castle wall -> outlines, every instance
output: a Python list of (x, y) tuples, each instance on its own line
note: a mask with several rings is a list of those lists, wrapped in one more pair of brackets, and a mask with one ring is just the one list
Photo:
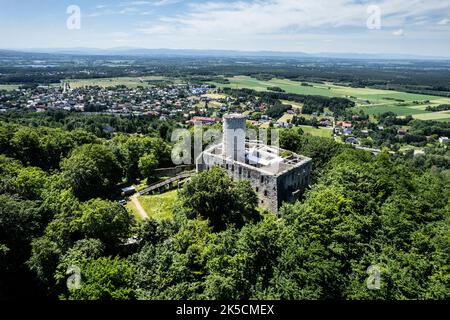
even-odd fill
[(309, 161), (300, 166), (295, 167), (285, 173), (281, 175), (277, 178), (278, 201), (279, 203), (286, 202), (293, 202), (299, 199), (299, 198), (309, 186), (311, 182), (310, 179), (312, 167), (312, 161)]
[(307, 162), (300, 166), (293, 168), (279, 176), (266, 174), (256, 168), (230, 160), (225, 161), (221, 155), (216, 155), (209, 153), (203, 153), (204, 165), (197, 167), (198, 171), (208, 170), (214, 166), (219, 166), (225, 170), (229, 176), (236, 180), (248, 180), (258, 196), (259, 206), (265, 208), (274, 213), (278, 213), (279, 208), (283, 202), (294, 202), (303, 193), (310, 183), (310, 174), (312, 165), (311, 161)]

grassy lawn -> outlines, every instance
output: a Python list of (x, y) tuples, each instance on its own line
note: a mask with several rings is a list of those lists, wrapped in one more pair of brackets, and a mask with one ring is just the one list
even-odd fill
[(219, 108), (223, 105), (222, 104), (216, 101), (212, 101), (208, 103), (208, 105), (209, 107), (218, 109)]
[(227, 96), (223, 94), (208, 93), (208, 94), (201, 95), (203, 96), (201, 97), (212, 99), (226, 99)]
[(309, 134), (313, 136), (317, 136), (322, 137), (331, 138), (333, 137), (333, 133), (332, 129), (322, 128), (323, 127), (317, 128), (316, 128), (309, 126), (300, 126), (302, 130), (303, 130), (305, 134)]
[(298, 103), (293, 101), (283, 100), (281, 100), (282, 103), (286, 105), (290, 105), (294, 108), (292, 109), (300, 109), (300, 111), (303, 107), (303, 104)]
[[(147, 213), (149, 217), (157, 220), (170, 219), (172, 216), (174, 207), (176, 202), (178, 198), (178, 190), (174, 190), (163, 194), (143, 196), (139, 197), (139, 200), (142, 206)], [(130, 210), (135, 210), (133, 205)]]
[[(267, 91), (267, 87), (279, 87), (289, 93), (309, 95), (317, 95), (331, 97), (342, 97), (352, 99), (357, 105), (355, 111), (361, 110), (370, 115), (375, 115), (390, 111), (402, 116), (411, 115), (422, 115), (416, 118), (426, 117), (425, 114), (433, 114), (435, 113), (425, 111), (426, 106), (431, 105), (450, 104), (450, 98), (446, 98), (435, 96), (408, 93), (396, 91), (367, 88), (354, 88), (328, 83), (320, 84), (308, 82), (309, 86), (302, 86), (300, 82), (283, 79), (273, 79), (269, 81), (258, 80), (254, 78), (246, 76), (237, 76), (229, 78), (230, 84), (213, 83), (218, 87), (222, 88), (227, 87), (235, 89), (244, 88), (253, 89), (257, 91)], [(430, 118), (441, 120), (447, 118), (441, 115), (434, 115)], [(286, 101), (282, 103), (291, 104), (296, 108), (301, 108), (301, 104), (296, 104)], [(394, 100), (403, 100), (402, 102)]]
[(289, 123), (293, 120), (294, 116), (295, 115), (286, 113), (276, 122), (282, 122)]

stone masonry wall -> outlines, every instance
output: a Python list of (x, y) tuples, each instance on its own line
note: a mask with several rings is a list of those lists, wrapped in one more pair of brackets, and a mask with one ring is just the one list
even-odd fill
[(265, 208), (274, 213), (278, 213), (279, 208), (283, 202), (293, 202), (303, 193), (310, 183), (310, 174), (312, 162), (305, 163), (304, 165), (294, 168), (280, 176), (266, 175), (258, 170), (233, 161), (224, 162), (222, 157), (205, 153), (203, 155), (205, 164), (196, 168), (200, 171), (208, 170), (215, 165), (222, 167), (234, 180), (248, 180), (258, 195), (259, 203), (260, 207)]

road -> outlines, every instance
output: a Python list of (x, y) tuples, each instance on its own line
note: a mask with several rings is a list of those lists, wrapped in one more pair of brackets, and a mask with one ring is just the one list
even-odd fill
[(135, 207), (136, 207), (137, 211), (143, 220), (148, 219), (148, 216), (146, 212), (142, 206), (138, 198), (138, 195), (134, 195), (130, 198)]

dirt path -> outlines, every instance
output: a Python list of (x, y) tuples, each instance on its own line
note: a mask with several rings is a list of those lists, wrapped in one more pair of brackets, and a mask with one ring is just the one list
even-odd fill
[(148, 219), (148, 216), (146, 212), (142, 206), (139, 200), (137, 195), (135, 195), (131, 197), (131, 200), (134, 205), (136, 208), (139, 214), (143, 220)]

